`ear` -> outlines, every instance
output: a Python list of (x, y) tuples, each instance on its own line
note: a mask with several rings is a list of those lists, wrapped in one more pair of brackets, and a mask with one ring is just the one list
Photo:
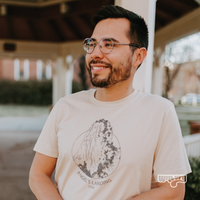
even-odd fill
[(134, 67), (136, 67), (136, 68), (142, 63), (145, 58), (147, 54), (147, 52), (146, 48), (143, 47), (141, 48), (136, 49), (134, 53), (135, 57)]

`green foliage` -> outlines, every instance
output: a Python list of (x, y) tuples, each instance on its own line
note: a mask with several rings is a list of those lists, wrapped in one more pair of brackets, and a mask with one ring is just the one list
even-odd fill
[(82, 84), (76, 81), (73, 81), (72, 84), (72, 93), (74, 93), (84, 90), (84, 88)]
[(52, 103), (52, 81), (37, 81), (33, 80), (27, 81), (15, 81), (1, 80), (0, 83), (0, 104), (14, 104), (23, 105), (51, 105)]
[(200, 199), (200, 157), (195, 157), (197, 158), (191, 158), (189, 159), (192, 171), (193, 172), (187, 175), (186, 191), (185, 198), (184, 200), (195, 200)]
[(79, 60), (79, 65), (80, 71), (79, 76), (81, 80), (81, 83), (83, 90), (87, 90), (88, 88), (86, 81), (87, 77), (86, 76), (86, 67), (87, 69), (85, 59), (85, 55), (84, 55), (80, 57)]

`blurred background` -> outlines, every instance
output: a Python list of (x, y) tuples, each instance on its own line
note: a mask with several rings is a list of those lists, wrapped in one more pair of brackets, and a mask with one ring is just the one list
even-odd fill
[(200, 193), (200, 73), (200, 0), (94, 0), (0, 0), (0, 200), (36, 200), (28, 187), (28, 173), (34, 154), (32, 150), (34, 145), (53, 106), (60, 98), (75, 92), (92, 88), (85, 64), (85, 54), (82, 47), (82, 41), (86, 38), (91, 36), (93, 28), (91, 21), (92, 16), (104, 5), (118, 5), (131, 10), (144, 17), (149, 27), (150, 44), (147, 58), (136, 74), (134, 82), (134, 87), (145, 92), (156, 94), (168, 99), (174, 103), (181, 127), (184, 142), (194, 173), (188, 176), (188, 180), (185, 200), (199, 199)]

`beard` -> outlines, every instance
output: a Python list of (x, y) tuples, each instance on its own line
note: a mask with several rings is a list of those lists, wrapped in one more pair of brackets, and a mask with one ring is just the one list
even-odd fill
[[(132, 58), (130, 58), (124, 63), (120, 62), (116, 67), (114, 67), (110, 64), (102, 61), (95, 60), (91, 60), (89, 64), (89, 68), (87, 68), (89, 73), (91, 82), (93, 86), (103, 88), (108, 88), (118, 83), (126, 80), (130, 77), (131, 73), (132, 65)], [(108, 75), (104, 78), (102, 79), (98, 78), (98, 74), (92, 74), (92, 70), (91, 64), (93, 63), (97, 63), (106, 65), (106, 67), (110, 69), (110, 71)]]

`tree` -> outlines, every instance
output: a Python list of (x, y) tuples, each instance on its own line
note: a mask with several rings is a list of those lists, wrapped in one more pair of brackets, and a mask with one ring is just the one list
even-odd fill
[[(188, 37), (175, 42), (173, 42), (166, 46), (165, 50), (164, 57), (165, 62), (164, 63), (166, 80), (165, 82), (163, 94), (163, 97), (168, 98), (168, 93), (172, 87), (173, 86), (173, 82), (177, 76), (181, 68), (181, 64), (185, 62), (191, 61), (193, 59), (194, 45), (190, 43), (191, 37), (191, 36)], [(174, 68), (174, 64), (176, 63), (176, 68)]]

